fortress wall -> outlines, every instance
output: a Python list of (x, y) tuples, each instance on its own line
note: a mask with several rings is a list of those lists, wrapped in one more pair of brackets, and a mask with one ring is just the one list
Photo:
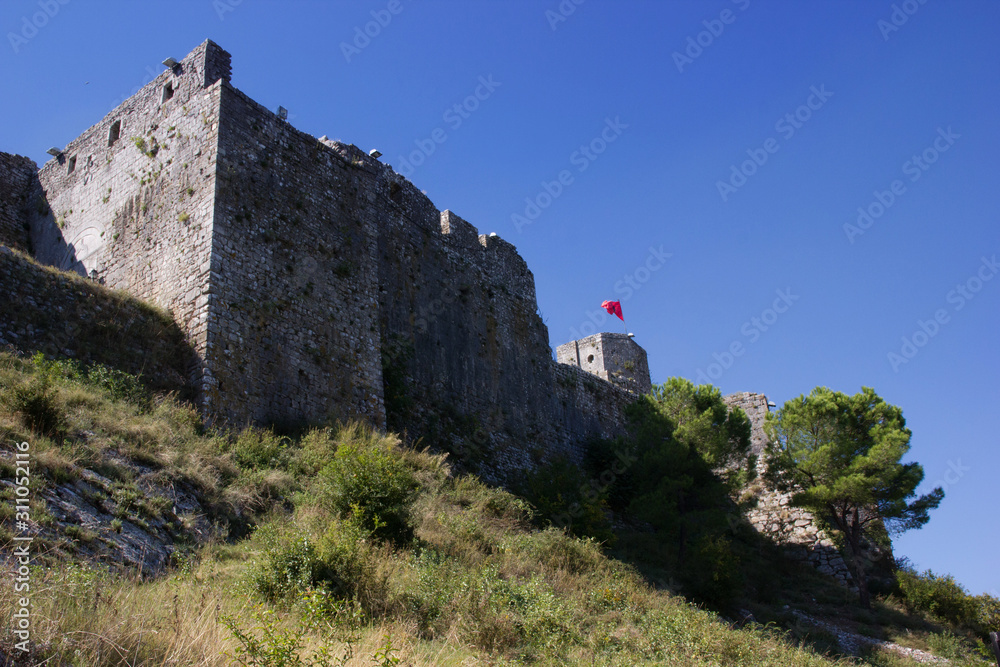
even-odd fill
[[(204, 87), (206, 72), (212, 60), (226, 60), (228, 55), (209, 41), (195, 49), (174, 71), (167, 70), (66, 146), (63, 155), (46, 163), (38, 175), (51, 212), (32, 220), (32, 239), (37, 259), (47, 264), (97, 277), (109, 287), (118, 288), (170, 310), (200, 357), (205, 354), (215, 170), (219, 83)], [(202, 368), (192, 368), (192, 383), (199, 384)]]
[(225, 85), (221, 95), (218, 169), (213, 237), (212, 297), (206, 365), (212, 370), (205, 387), (206, 411), (228, 421), (285, 422), (318, 421), (330, 418), (361, 418), (384, 425), (377, 289), (376, 233), (384, 222), (385, 194), (372, 187), (374, 162), (355, 148), (318, 140), (296, 129), (231, 86)]
[(627, 422), (625, 412), (628, 405), (640, 399), (640, 397), (609, 382), (599, 379), (578, 367), (556, 362), (550, 362), (554, 381), (552, 388), (554, 397), (552, 419), (559, 440), (570, 444), (569, 452), (576, 462), (582, 462), (583, 446), (587, 440), (598, 438), (613, 438), (624, 434)]
[(5, 245), (25, 252), (29, 251), (30, 243), (27, 225), (29, 209), (45, 204), (38, 200), (37, 183), (37, 167), (33, 160), (26, 157), (4, 153), (0, 153), (0, 245)]
[[(456, 451), (477, 432), (491, 464), (503, 470), (532, 464), (529, 442), (539, 447), (558, 444), (551, 428), (552, 381), (547, 329), (538, 315), (533, 276), (512, 245), (496, 236), (479, 235), (473, 226), (452, 212), (434, 213), (434, 226), (428, 225), (424, 206), (411, 209), (402, 205), (388, 207), (379, 238), (380, 311), (387, 382), (386, 391), (390, 425), (407, 429), (411, 436), (425, 437)], [(386, 168), (379, 182), (392, 186), (400, 177)]]

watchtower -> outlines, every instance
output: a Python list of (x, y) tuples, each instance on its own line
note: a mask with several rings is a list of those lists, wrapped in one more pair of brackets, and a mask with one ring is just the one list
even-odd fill
[(599, 333), (567, 343), (557, 347), (556, 354), (558, 363), (573, 365), (635, 393), (644, 394), (650, 392), (651, 384), (646, 351), (633, 340), (630, 335), (615, 333)]

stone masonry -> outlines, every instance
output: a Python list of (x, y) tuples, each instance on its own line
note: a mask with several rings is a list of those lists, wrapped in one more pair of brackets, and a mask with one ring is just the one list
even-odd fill
[[(25, 248), (16, 225), (30, 222), (32, 248), (37, 261), (87, 276), (169, 310), (194, 354), (188, 379), (205, 418), (214, 423), (301, 423), (353, 418), (404, 429), (413, 440), (424, 438), (487, 463), (498, 478), (561, 452), (578, 459), (583, 440), (620, 433), (624, 408), (636, 394), (552, 360), (547, 330), (538, 314), (532, 274), (513, 246), (494, 234), (484, 235), (452, 211), (441, 211), (409, 181), (354, 146), (302, 133), (231, 85), (230, 54), (208, 40), (66, 146), (36, 174), (37, 205), (5, 217), (2, 243)], [(21, 165), (0, 173), (0, 189), (20, 191), (34, 179), (22, 158), (4, 155), (1, 164)], [(633, 341), (608, 339), (606, 346), (624, 345), (648, 388), (646, 355)]]
[[(848, 567), (830, 537), (812, 514), (806, 510), (791, 505), (791, 493), (781, 493), (758, 485), (754, 490), (758, 505), (747, 513), (747, 518), (757, 531), (769, 537), (779, 544), (789, 547), (788, 554), (793, 558), (813, 564), (820, 572), (834, 577), (846, 586), (853, 587), (853, 578)], [(764, 458), (768, 439), (763, 427), (770, 407), (766, 395), (750, 392), (741, 392), (725, 396), (724, 401), (732, 408), (741, 408), (751, 421), (751, 450), (758, 458), (758, 472), (763, 472)]]
[(561, 345), (556, 350), (557, 362), (577, 366), (586, 371), (636, 393), (645, 394), (651, 390), (651, 383), (646, 352), (626, 334), (608, 333), (600, 333)]
[(0, 244), (28, 253), (30, 244), (27, 223), (31, 206), (44, 206), (44, 201), (39, 198), (37, 172), (37, 165), (27, 157), (0, 153)]

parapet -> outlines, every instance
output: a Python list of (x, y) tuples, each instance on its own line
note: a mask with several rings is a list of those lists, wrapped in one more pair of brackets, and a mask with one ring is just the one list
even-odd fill
[(441, 233), (458, 246), (471, 249), (476, 247), (478, 240), (478, 230), (471, 224), (449, 210), (443, 210), (440, 215), (441, 225)]
[(646, 351), (628, 335), (613, 333), (599, 333), (559, 346), (556, 351), (557, 362), (578, 367), (587, 372), (602, 378), (634, 393), (645, 394), (651, 390), (651, 382)]

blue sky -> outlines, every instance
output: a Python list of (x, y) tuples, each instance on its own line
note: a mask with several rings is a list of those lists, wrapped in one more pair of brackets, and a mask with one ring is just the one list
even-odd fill
[(767, 2), (760, 0), (686, 2), (381, 0), (356, 2), (6, 0), (0, 7), (0, 90), (0, 150), (28, 155), (42, 165), (47, 147), (65, 145), (153, 76), (166, 56), (180, 58), (208, 37), (233, 54), (233, 84), (267, 107), (288, 107), (293, 126), (373, 149), (444, 207), (515, 244), (535, 274), (539, 307), (554, 346), (596, 330), (621, 330), (598, 308), (603, 299), (621, 299), (628, 327), (648, 352), (654, 383), (677, 375), (711, 380), (725, 392), (758, 391), (780, 404), (821, 384), (851, 394), (868, 385), (903, 410), (913, 434), (911, 457), (924, 465), (930, 486), (945, 485), (947, 496), (926, 527), (895, 539), (896, 551), (920, 567), (953, 574), (972, 591), (1000, 594), (997, 561), (998, 364), (1000, 219), (997, 157), (1000, 153), (1000, 3), (952, 0)]

